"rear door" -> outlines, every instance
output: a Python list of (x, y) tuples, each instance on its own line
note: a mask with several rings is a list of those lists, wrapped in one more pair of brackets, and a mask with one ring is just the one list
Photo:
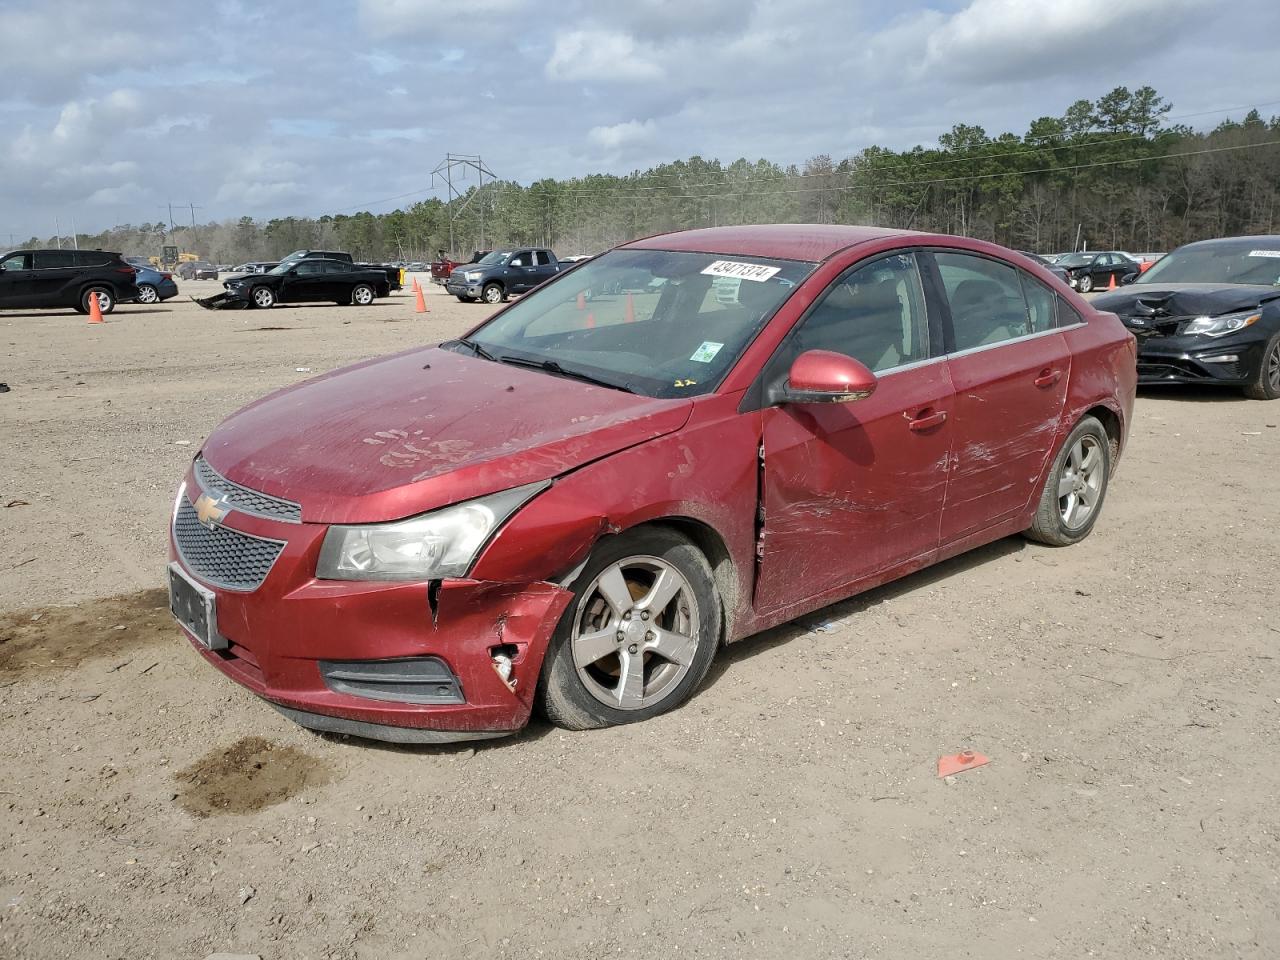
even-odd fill
[[(327, 260), (323, 262), (324, 281), (329, 294), (326, 298), (345, 302), (349, 300), (356, 284), (365, 280), (364, 276), (357, 276), (357, 272), (351, 264), (339, 261)], [(369, 271), (360, 271), (361, 274)]]
[(546, 250), (533, 250), (535, 278), (534, 285), (540, 284), (551, 278), (558, 272), (552, 254)]
[(819, 298), (768, 365), (767, 378), (784, 377), (796, 355), (811, 349), (832, 350), (858, 359), (880, 377), (875, 393), (863, 400), (845, 404), (783, 404), (763, 410), (760, 566), (755, 604), (764, 612), (868, 579), (900, 562), (932, 554), (937, 549), (952, 441), (950, 415), (955, 401), (938, 329), (931, 327), (915, 254), (893, 254), (850, 268)]
[(1022, 511), (1037, 491), (1042, 471), (1058, 435), (1070, 370), (1070, 350), (1056, 325), (1054, 294), (1028, 274), (1003, 261), (970, 253), (938, 252), (933, 256), (941, 289), (939, 311), (947, 320), (948, 368), (956, 391), (951, 474), (941, 526), (941, 540), (944, 545), (1007, 520)]
[(32, 286), (31, 253), (15, 253), (0, 261), (0, 308), (7, 308), (31, 306)]
[(76, 281), (82, 271), (75, 263), (75, 250), (55, 250), (51, 251), (37, 251), (32, 254), (33, 266), (31, 284), (32, 305), (42, 307), (71, 306), (77, 304), (79, 299)]

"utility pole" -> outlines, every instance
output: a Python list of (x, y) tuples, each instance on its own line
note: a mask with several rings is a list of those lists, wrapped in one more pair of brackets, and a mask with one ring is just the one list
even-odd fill
[(198, 242), (198, 238), (196, 225), (195, 214), (195, 209), (203, 209), (203, 207), (198, 206), (191, 202), (187, 202), (190, 210), (193, 247)]
[[(446, 184), (448, 199), (450, 256), (455, 253), (454, 221), (460, 216), (472, 199), (480, 195), (484, 184), (484, 176), (488, 175), (493, 182), (497, 177), (484, 163), (480, 155), (467, 155), (448, 153), (432, 172), (432, 184), (434, 188), (437, 175), (441, 177)], [(463, 194), (454, 187), (455, 170), (461, 170), (461, 175), (457, 178), (466, 180), (467, 170), (474, 170), (478, 178), (478, 185), (473, 195), (454, 212), (452, 202)], [(479, 249), (484, 249), (484, 208), (482, 200), (479, 206), (480, 215), (479, 236)]]
[(57, 248), (62, 250), (61, 244), (62, 236), (61, 238), (60, 223), (58, 217), (55, 216), (55, 225)]

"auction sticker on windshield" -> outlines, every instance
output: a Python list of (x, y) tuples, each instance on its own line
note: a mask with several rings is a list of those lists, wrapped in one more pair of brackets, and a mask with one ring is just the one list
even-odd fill
[(702, 270), (702, 274), (713, 276), (736, 278), (762, 282), (766, 281), (779, 272), (781, 268), (743, 262), (725, 261), (715, 261)]
[(723, 343), (704, 341), (689, 359), (694, 362), (707, 363), (711, 362), (718, 353), (723, 347)]
[(1280, 250), (1253, 250), (1247, 255), (1251, 257), (1280, 258)]

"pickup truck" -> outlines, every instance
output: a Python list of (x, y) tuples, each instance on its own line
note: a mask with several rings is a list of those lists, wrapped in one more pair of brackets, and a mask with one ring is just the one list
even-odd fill
[(312, 250), (298, 250), (289, 254), (280, 261), (278, 265), (292, 264), (305, 259), (320, 259), (339, 260), (348, 263), (353, 263), (355, 267), (383, 270), (386, 274), (390, 292), (402, 289), (404, 271), (400, 268), (383, 264), (355, 263), (351, 254), (343, 252)]
[(503, 250), (494, 250), (475, 263), (459, 266), (452, 271), (445, 285), (447, 291), (463, 302), (481, 301), (492, 304), (506, 301), (510, 295), (527, 292), (572, 265), (561, 265), (552, 251), (544, 248), (512, 248)]
[(442, 249), (436, 260), (430, 264), (431, 282), (443, 285), (447, 283), (450, 275), (458, 267), (479, 262), (490, 251), (475, 251), (469, 261), (455, 261), (445, 256)]

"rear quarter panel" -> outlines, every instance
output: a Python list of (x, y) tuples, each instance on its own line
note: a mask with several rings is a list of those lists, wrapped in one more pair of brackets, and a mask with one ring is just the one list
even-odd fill
[(1124, 327), (1115, 314), (1093, 310), (1082, 297), (1074, 296), (1071, 303), (1086, 320), (1086, 324), (1063, 331), (1073, 357), (1064, 415), (1063, 431), (1059, 443), (1085, 413), (1093, 407), (1103, 406), (1116, 415), (1120, 428), (1117, 456), (1123, 452), (1129, 435), (1137, 385), (1136, 358), (1136, 340)]

